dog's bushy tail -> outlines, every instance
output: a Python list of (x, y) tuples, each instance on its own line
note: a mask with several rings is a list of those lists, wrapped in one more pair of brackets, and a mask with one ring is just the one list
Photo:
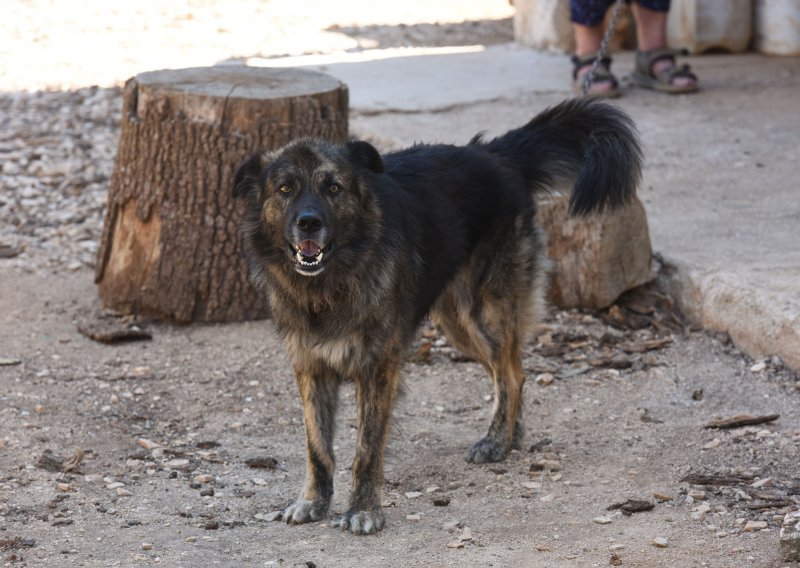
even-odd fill
[(488, 142), (482, 142), (479, 136), (472, 140), (474, 144), (482, 145), (487, 151), (506, 158), (531, 186), (533, 191), (545, 191), (557, 188), (574, 186), (570, 201), (570, 213), (585, 214), (619, 206), (628, 202), (633, 196), (641, 177), (642, 152), (635, 126), (629, 116), (621, 110), (608, 104), (585, 98), (575, 98), (548, 109), (536, 116), (526, 125)]

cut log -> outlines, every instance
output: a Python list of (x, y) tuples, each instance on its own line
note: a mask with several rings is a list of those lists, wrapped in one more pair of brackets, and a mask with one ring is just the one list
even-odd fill
[(637, 197), (631, 204), (615, 211), (587, 217), (571, 217), (567, 214), (569, 196), (553, 195), (539, 200), (537, 204), (537, 219), (545, 231), (549, 258), (554, 262), (549, 298), (553, 304), (561, 308), (573, 308), (577, 307), (597, 309), (608, 307), (625, 291), (649, 282), (656, 276), (652, 266), (652, 255), (645, 209)]
[(244, 206), (232, 199), (233, 175), (239, 164), (254, 151), (275, 149), (301, 136), (314, 136), (337, 142), (346, 141), (348, 124), (348, 92), (345, 84), (327, 75), (301, 70), (223, 66), (149, 72), (131, 78), (125, 86), (120, 139), (110, 190), (95, 278), (103, 306), (126, 313), (139, 313), (174, 322), (217, 322), (256, 319), (268, 316), (265, 300), (249, 283), (239, 228)]

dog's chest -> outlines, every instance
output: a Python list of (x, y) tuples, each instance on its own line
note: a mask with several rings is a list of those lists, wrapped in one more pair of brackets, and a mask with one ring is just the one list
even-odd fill
[(344, 336), (332, 338), (321, 338), (317, 336), (293, 332), (288, 332), (284, 338), (291, 357), (296, 363), (315, 364), (322, 363), (343, 374), (348, 374), (353, 370), (354, 362), (363, 360), (366, 349), (364, 343), (353, 336)]

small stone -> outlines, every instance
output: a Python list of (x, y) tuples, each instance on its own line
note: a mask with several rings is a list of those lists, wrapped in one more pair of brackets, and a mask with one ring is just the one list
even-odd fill
[(153, 549), (153, 545), (150, 543), (142, 543), (141, 546), (142, 550), (149, 551)]
[(121, 497), (125, 497), (133, 495), (134, 494), (130, 491), (124, 488), (117, 488), (116, 490), (116, 494)]
[(202, 489), (200, 492), (200, 496), (203, 497), (209, 497), (214, 496), (215, 492), (213, 488), (214, 487), (209, 487)]
[(111, 482), (113, 483), (108, 483), (106, 486), (107, 489), (115, 489), (119, 488), (124, 487), (125, 484), (121, 482)]
[(551, 552), (552, 550), (550, 546), (544, 544), (540, 544), (535, 546), (535, 550), (539, 552)]
[(705, 500), (708, 494), (704, 491), (698, 490), (693, 490), (688, 493), (689, 496), (696, 500)]
[(751, 484), (751, 487), (755, 488), (759, 488), (763, 487), (772, 483), (772, 478), (768, 477), (767, 478), (763, 478), (756, 481)]
[(218, 530), (219, 528), (219, 523), (216, 521), (208, 521), (202, 526), (206, 530)]
[(613, 544), (609, 546), (608, 550), (611, 552), (617, 552), (625, 549), (625, 545), (621, 544)]
[(537, 385), (542, 386), (549, 386), (554, 382), (555, 378), (552, 373), (547, 372), (537, 375), (534, 380)]
[(429, 494), (434, 492), (439, 491), (440, 487), (438, 486), (429, 486), (431, 487), (427, 487), (425, 492)]
[(728, 536), (728, 533), (725, 531), (719, 531), (714, 534), (719, 538), (724, 538)]
[(521, 484), (524, 488), (532, 490), (537, 490), (542, 488), (542, 483), (540, 482), (522, 482)]
[(439, 497), (441, 498), (436, 498), (432, 500), (433, 505), (438, 507), (442, 507), (446, 506), (450, 504), (450, 498), (444, 497)]
[(410, 492), (406, 492), (405, 494), (406, 498), (411, 499), (417, 498), (423, 495), (423, 493), (418, 491), (412, 491)]
[(662, 493), (658, 492), (654, 492), (653, 494), (654, 498), (660, 501), (664, 502), (673, 500), (673, 497), (669, 495)]
[(703, 446), (703, 449), (712, 449), (716, 448), (720, 446), (722, 442), (719, 438), (714, 438), (714, 439), (707, 443)]
[(600, 516), (592, 519), (593, 523), (604, 525), (609, 524), (613, 521), (610, 517), (606, 516)]
[(193, 482), (198, 483), (208, 483), (212, 482), (214, 478), (212, 475), (208, 474), (202, 474), (198, 475), (193, 478)]
[(783, 560), (790, 562), (800, 562), (800, 510), (786, 514), (784, 518), (783, 525), (780, 531), (780, 549)]
[(459, 537), (459, 540), (463, 542), (468, 541), (472, 541), (473, 539), (472, 531), (471, 531), (470, 527), (466, 526), (462, 529), (462, 533)]
[(188, 459), (180, 458), (176, 458), (168, 461), (164, 463), (164, 467), (168, 469), (181, 470), (188, 470), (190, 466), (190, 462)]
[(194, 543), (197, 541), (197, 537), (195, 536), (190, 536), (186, 538), (185, 541), (190, 543)]
[(755, 372), (760, 372), (766, 369), (766, 362), (762, 360), (763, 361), (758, 361), (753, 365), (750, 367), (750, 371)]
[(464, 543), (462, 542), (451, 542), (447, 544), (447, 548), (454, 549), (460, 549), (464, 547)]
[(161, 445), (148, 439), (144, 438), (140, 438), (135, 441), (138, 445), (149, 451), (161, 447)]
[(411, 521), (417, 521), (421, 520), (421, 515), (419, 514), (410, 514), (406, 515), (406, 520)]
[(149, 367), (145, 366), (139, 366), (131, 368), (127, 375), (128, 378), (144, 380), (147, 379), (153, 379), (154, 375), (152, 371)]
[(652, 542), (653, 545), (659, 548), (664, 548), (668, 547), (668, 539), (665, 537), (659, 537), (661, 536), (654, 538)]
[(0, 366), (13, 366), (20, 365), (22, 361), (18, 359), (4, 358), (0, 358)]
[(765, 521), (747, 521), (743, 529), (742, 528), (743, 532), (752, 532), (768, 528), (768, 523)]
[(36, 414), (40, 414), (44, 413), (45, 410), (43, 405), (41, 404), (36, 404), (34, 407), (34, 411)]

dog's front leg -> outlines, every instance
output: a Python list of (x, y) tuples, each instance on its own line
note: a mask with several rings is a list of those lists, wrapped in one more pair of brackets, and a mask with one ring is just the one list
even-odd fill
[(356, 380), (356, 396), (358, 408), (358, 428), (356, 453), (352, 468), (352, 489), (348, 511), (334, 523), (343, 530), (349, 530), (354, 534), (371, 534), (383, 529), (384, 515), (381, 509), (380, 490), (383, 480), (383, 459), (390, 426), (391, 414), (399, 383), (399, 369), (397, 365), (388, 365), (385, 371), (374, 376), (366, 377)]
[(302, 398), (306, 431), (307, 449), (307, 460), (305, 488), (300, 498), (283, 512), (283, 518), (288, 523), (297, 524), (320, 520), (328, 511), (333, 493), (333, 478), (334, 468), (333, 439), (338, 396), (339, 380), (333, 376), (307, 370), (295, 369), (298, 387)]

